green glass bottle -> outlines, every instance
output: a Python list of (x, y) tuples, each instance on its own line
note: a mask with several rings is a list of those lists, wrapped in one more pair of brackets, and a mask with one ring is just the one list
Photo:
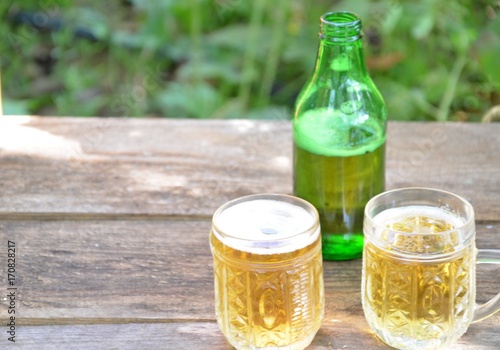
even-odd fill
[(385, 175), (386, 106), (381, 95), (368, 74), (364, 60), (361, 33), (362, 24), (360, 18), (350, 12), (335, 12), (326, 14), (321, 17), (320, 41), (315, 70), (297, 98), (293, 122), (294, 154), (294, 194), (311, 202), (319, 210), (322, 234), (323, 257), (327, 260), (347, 260), (361, 257), (363, 245), (363, 213), (365, 205), (370, 198), (384, 190)]

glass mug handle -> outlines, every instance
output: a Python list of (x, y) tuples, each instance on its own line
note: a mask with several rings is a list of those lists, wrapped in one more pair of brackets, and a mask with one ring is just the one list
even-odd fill
[[(482, 305), (476, 306), (474, 312), (473, 323), (481, 321), (495, 313), (500, 310), (500, 292), (497, 295), (486, 303)], [(480, 249), (482, 250), (478, 250), (477, 260), (477, 264), (500, 264), (500, 250)]]

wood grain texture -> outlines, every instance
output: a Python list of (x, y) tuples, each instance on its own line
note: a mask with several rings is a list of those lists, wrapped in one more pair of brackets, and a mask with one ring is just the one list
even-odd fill
[[(6, 340), (5, 326), (0, 327), (0, 349), (230, 349), (215, 323), (212, 260), (208, 240), (212, 212), (225, 201), (246, 194), (262, 192), (291, 193), (291, 136), (289, 122), (45, 118), (8, 118), (0, 121), (0, 248), (9, 240), (17, 242), (16, 271), (19, 290), (16, 347)], [(477, 212), (477, 248), (500, 248), (500, 125), (389, 123), (387, 155), (387, 187), (427, 186), (445, 189), (462, 195), (472, 202)], [(364, 318), (360, 302), (361, 260), (343, 262), (324, 262), (326, 303), (325, 320), (310, 349), (389, 349), (372, 335)], [(473, 325), (452, 349), (497, 349), (500, 343), (500, 315)], [(477, 300), (483, 302), (493, 297), (500, 288), (498, 265), (479, 265)], [(6, 248), (0, 251), (0, 289), (4, 295), (6, 283)], [(0, 325), (7, 321), (7, 300), (0, 297)]]
[[(130, 324), (137, 324), (135, 333), (144, 328), (159, 329), (147, 324), (173, 323), (164, 336), (172, 341), (182, 336), (172, 327), (183, 322), (194, 336), (184, 338), (180, 345), (186, 348), (199, 346), (200, 338), (207, 344), (224, 344), (215, 324), (212, 263), (208, 241), (209, 220), (77, 220), (43, 220), (0, 221), (1, 242), (7, 238), (15, 242), (18, 249), (17, 261), (18, 285), (20, 292), (18, 303), (18, 333), (30, 340), (34, 335), (25, 333), (25, 328), (41, 337), (46, 333), (55, 335), (68, 332), (57, 344), (64, 346), (64, 339), (72, 339), (72, 330), (78, 333), (82, 326), (99, 324), (105, 329), (128, 329)], [(326, 303), (325, 322), (315, 342), (319, 349), (331, 345), (333, 349), (345, 346), (355, 349), (355, 344), (362, 344), (366, 349), (385, 348), (371, 334), (364, 318), (360, 300), (361, 260), (342, 262), (324, 262)], [(483, 302), (495, 295), (500, 286), (497, 267), (484, 265), (478, 268), (478, 301)], [(489, 222), (477, 225), (477, 247), (500, 248), (498, 223)], [(498, 336), (483, 339), (483, 332), (500, 328), (500, 317), (495, 316), (477, 326), (477, 330), (466, 338), (484, 345), (499, 340)], [(93, 340), (101, 344), (103, 333), (82, 340), (83, 345)], [(5, 321), (7, 303), (3, 302), (0, 309), (1, 322)], [(151, 341), (149, 334), (142, 339), (146, 345)], [(126, 337), (117, 349), (126, 348)], [(214, 330), (213, 334), (206, 334), (207, 327)], [(158, 348), (163, 344), (157, 334)], [(356, 341), (351, 337), (355, 329)], [(0, 346), (6, 339), (0, 337)]]
[[(180, 350), (207, 349), (229, 350), (233, 349), (225, 340), (219, 330), (216, 322), (176, 322), (172, 323), (145, 323), (66, 325), (58, 326), (28, 326), (22, 328), (22, 337), (11, 349), (36, 350), (134, 350), (138, 349), (159, 350)], [(325, 321), (308, 349), (321, 350), (358, 350), (362, 349), (377, 350), (387, 350), (392, 349), (381, 342), (372, 334), (367, 325), (354, 322), (344, 322), (337, 319), (333, 321)], [(498, 327), (485, 320), (481, 325), (473, 324), (468, 331), (450, 350), (468, 350), (472, 349), (487, 350), (498, 350)], [(4, 341), (0, 338), (0, 346), (4, 349)]]
[[(246, 194), (267, 192), (292, 193), (292, 147), (290, 123), (286, 121), (256, 121), (176, 120), (72, 118), (32, 118), (10, 118), (0, 124), (0, 151), (2, 170), (0, 174), (0, 213), (86, 213), (109, 214), (184, 215), (188, 214), (210, 216), (217, 207), (226, 201)], [(474, 124), (398, 123), (389, 123), (387, 146), (387, 189), (408, 186), (436, 187), (462, 195), (475, 205), (478, 220), (497, 220), (500, 216), (500, 135), (500, 124)]]
[[(19, 309), (22, 324), (39, 324), (45, 322), (66, 323), (68, 319), (82, 320), (98, 318), (103, 322), (111, 322), (115, 319), (204, 320), (214, 319), (212, 259), (208, 239), (210, 220), (188, 220), (122, 221), (118, 220), (88, 221), (24, 221), (0, 221), (0, 238), (3, 243), (8, 239), (15, 242), (17, 247), (17, 284), (21, 293)], [(342, 311), (355, 310), (361, 316), (360, 290), (361, 280), (361, 260), (338, 262), (324, 261), (325, 286), (328, 310)], [(477, 225), (477, 246), (481, 248), (500, 249), (500, 225), (489, 223)], [(490, 265), (480, 265), (479, 272), (481, 287), (478, 291), (478, 299), (483, 300), (494, 295), (500, 284), (494, 274), (486, 275), (491, 269)], [(2, 315), (6, 314), (6, 303), (1, 304)]]

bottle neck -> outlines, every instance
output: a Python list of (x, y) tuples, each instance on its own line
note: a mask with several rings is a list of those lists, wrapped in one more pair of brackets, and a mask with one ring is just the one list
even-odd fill
[(363, 49), (361, 39), (351, 43), (339, 44), (341, 43), (333, 43), (326, 40), (322, 39), (319, 46), (316, 64), (314, 72), (314, 76), (319, 76), (323, 75), (327, 77), (331, 75), (343, 75), (353, 77), (362, 77), (367, 75), (366, 67), (363, 53)]
[(361, 26), (361, 21), (356, 15), (346, 12), (325, 13), (321, 18), (320, 42), (313, 79), (327, 78), (331, 78), (332, 74), (335, 76), (348, 76), (353, 78), (365, 76), (367, 75), (363, 52)]

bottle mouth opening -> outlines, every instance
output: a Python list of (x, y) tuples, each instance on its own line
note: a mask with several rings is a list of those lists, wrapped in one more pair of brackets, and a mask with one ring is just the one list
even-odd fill
[(362, 24), (360, 17), (353, 13), (345, 11), (338, 12), (329, 12), (321, 16), (320, 23), (321, 31), (320, 36), (321, 38), (336, 42), (350, 42), (361, 38), (362, 34), (361, 32)]

